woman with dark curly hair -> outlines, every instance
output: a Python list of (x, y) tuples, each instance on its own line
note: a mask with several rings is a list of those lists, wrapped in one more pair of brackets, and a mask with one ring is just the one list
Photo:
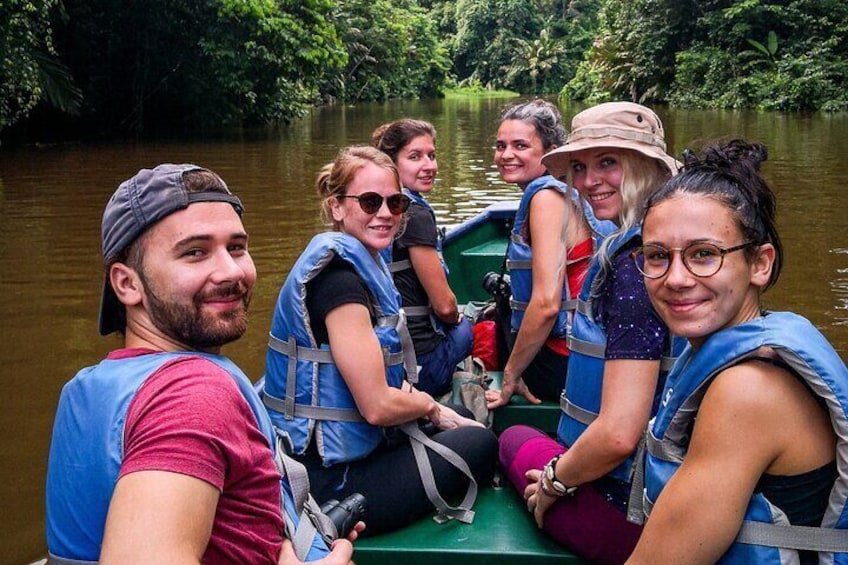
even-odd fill
[(829, 342), (806, 318), (787, 312), (767, 312), (760, 305), (760, 295), (776, 283), (784, 259), (775, 221), (775, 195), (758, 172), (768, 153), (763, 145), (735, 140), (707, 145), (699, 157), (687, 153), (685, 170), (649, 199), (643, 226), (643, 245), (632, 254), (643, 276), (653, 305), (673, 333), (686, 337), (689, 343), (668, 379), (661, 407), (648, 437), (645, 495), (650, 516), (631, 563), (785, 563), (800, 562), (819, 562), (815, 550), (833, 552), (820, 562), (848, 563), (848, 418), (848, 370)]

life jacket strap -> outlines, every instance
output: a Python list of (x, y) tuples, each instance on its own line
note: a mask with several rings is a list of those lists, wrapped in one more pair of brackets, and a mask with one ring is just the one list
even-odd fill
[(665, 372), (669, 372), (672, 368), (677, 359), (677, 356), (669, 356), (663, 355), (660, 360), (660, 371)]
[(320, 507), (311, 495), (308, 474), (305, 466), (288, 455), (281, 437), (277, 436), (276, 443), (275, 464), (282, 477), (287, 477), (292, 493), (295, 510), (299, 515), (299, 521), (296, 528), (292, 519), (285, 510), (285, 504), (280, 504), (285, 524), (287, 535), (291, 541), (298, 559), (305, 561), (311, 547), (315, 534), (319, 533), (329, 545), (338, 537), (338, 533), (332, 521), (321, 511)]
[[(447, 447), (432, 440), (419, 427), (415, 421), (402, 424), (399, 428), (409, 436), (415, 459), (427, 497), (438, 511), (433, 520), (441, 524), (453, 519), (469, 524), (473, 522), (475, 513), (472, 509), (476, 500), (478, 488), (476, 481), (466, 461), (454, 451)], [(458, 506), (454, 507), (449, 505), (440, 494), (437, 487), (430, 462), (426, 452), (427, 448), (435, 452), (466, 476), (469, 480), (469, 486), (463, 499)]]
[(646, 430), (637, 448), (634, 463), (632, 467), (632, 473), (630, 490), (627, 508), (627, 521), (638, 525), (643, 525), (646, 517), (645, 510), (645, 493), (644, 489), (645, 479), (645, 454), (647, 443), (647, 437), (649, 432)]
[[(578, 304), (578, 299), (562, 300), (560, 306), (560, 311), (567, 312), (575, 310)], [(510, 298), (510, 309), (517, 311), (525, 311), (529, 304), (528, 302), (520, 301)]]
[(432, 311), (431, 306), (404, 306), (403, 308), (405, 313), (410, 317), (429, 317)]
[(81, 560), (62, 557), (56, 555), (52, 553), (48, 552), (48, 563), (51, 565), (97, 565), (98, 561)]
[(576, 405), (569, 400), (563, 391), (560, 397), (560, 407), (562, 412), (581, 423), (587, 426), (591, 424), (598, 416), (598, 414)]
[(507, 269), (511, 271), (516, 270), (528, 270), (532, 268), (532, 260), (522, 260), (506, 259), (506, 265)]
[(567, 343), (568, 347), (572, 352), (576, 352), (587, 356), (601, 359), (605, 359), (605, 344), (594, 343), (579, 339), (574, 337), (570, 332), (567, 338)]
[(406, 314), (403, 308), (401, 308), (397, 317), (395, 328), (401, 342), (401, 352), (394, 355), (400, 355), (402, 360), (406, 375), (406, 380), (412, 385), (417, 384), (418, 378), (419, 368), (415, 354), (413, 341), (409, 332), (406, 321)]
[[(285, 409), (276, 409), (290, 419), (295, 415), (294, 395), (288, 392), (295, 390), (296, 364), (298, 360), (327, 364), (335, 364), (332, 351), (297, 345), (296, 340), (292, 335), (287, 342), (269, 333), (268, 347), (288, 358), (288, 370), (286, 386), (286, 404)], [(383, 351), (383, 359), (387, 367), (403, 364), (406, 366), (406, 351), (407, 345), (403, 340), (403, 335), (399, 329), (403, 346), (403, 350), (399, 352), (393, 352)], [(400, 325), (400, 316), (386, 316), (378, 319), (378, 325), (395, 326)], [(408, 345), (412, 347), (412, 341), (410, 336)], [(402, 327), (406, 330), (405, 318)], [(406, 335), (410, 335), (407, 330)]]
[(845, 552), (848, 547), (848, 530), (807, 526), (783, 525), (762, 522), (744, 521), (735, 541), (740, 543), (798, 550), (839, 553)]
[[(365, 420), (359, 412), (355, 409), (338, 408), (321, 406), (315, 406), (300, 404), (295, 404), (292, 413), (293, 417), (299, 417), (317, 420), (352, 422), (364, 422)], [(285, 413), (286, 405), (285, 401), (274, 396), (263, 390), (261, 394), (263, 403), (266, 407), (276, 412)]]
[(412, 265), (410, 260), (406, 259), (404, 260), (394, 261), (387, 263), (388, 270), (393, 274), (401, 271), (412, 269)]

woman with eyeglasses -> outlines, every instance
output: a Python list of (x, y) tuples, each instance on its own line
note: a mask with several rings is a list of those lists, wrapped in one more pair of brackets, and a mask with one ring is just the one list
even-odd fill
[(497, 133), (494, 162), (503, 181), (517, 184), (522, 193), (507, 251), (506, 267), (509, 271), (512, 294), (510, 298), (512, 343), (503, 371), (502, 389), (487, 391), (488, 408), (492, 409), (508, 403), (513, 394), (523, 395), (529, 402), (556, 401), (565, 383), (569, 351), (565, 337), (574, 309), (574, 298), (579, 290), (594, 248), (591, 211), (585, 215), (581, 201), (569, 196), (567, 186), (549, 173), (542, 159), (544, 154), (562, 145), (565, 135), (559, 110), (551, 103), (540, 100), (513, 105), (504, 112)]
[(734, 140), (707, 144), (698, 157), (687, 152), (684, 170), (648, 200), (643, 226), (643, 245), (633, 253), (637, 267), (642, 271), (652, 303), (672, 332), (687, 338), (688, 345), (669, 376), (660, 409), (648, 438), (645, 484), (646, 514), (651, 514), (630, 563), (797, 563), (799, 546), (801, 563), (819, 563), (815, 549), (836, 551), (838, 555), (822, 555), (823, 562), (848, 563), (848, 378), (845, 364), (826, 339), (807, 319), (791, 313), (763, 311), (760, 295), (776, 283), (784, 260), (775, 221), (775, 195), (758, 171), (768, 155), (763, 145)]
[[(429, 493), (422, 485), (418, 462), (407, 434), (398, 432), (400, 426), (418, 433), (417, 420), (431, 422), (431, 440), (448, 448), (466, 463), (478, 485), (487, 485), (493, 477), (497, 443), (493, 433), (409, 385), (415, 378), (415, 360), (400, 310), (400, 297), (380, 253), (391, 244), (411, 200), (401, 192), (397, 169), (389, 157), (374, 147), (343, 148), (334, 161), (323, 168), (316, 180), (324, 214), (334, 229), (315, 236), (292, 268), (280, 292), (272, 320), (263, 399), (287, 451), (307, 467), (312, 493), (320, 504), (359, 493), (365, 496), (368, 508), (366, 536), (401, 528), (434, 508)], [(435, 455), (431, 466), (438, 492), (449, 499), (469, 487), (468, 477)]]
[(372, 134), (372, 144), (391, 157), (398, 169), (403, 193), (412, 200), (403, 225), (392, 246), (383, 252), (401, 297), (420, 370), (416, 387), (436, 397), (443, 395), (452, 388), (452, 376), (458, 363), (470, 355), (473, 339), (472, 325), (458, 310), (456, 298), (448, 283), (448, 270), (441, 256), (442, 244), (434, 210), (423, 196), (433, 190), (438, 168), (435, 145), (436, 130), (429, 122), (404, 118), (381, 125)]
[(564, 145), (546, 154), (541, 161), (553, 175), (565, 178), (591, 206), (596, 218), (613, 222), (617, 229), (604, 240), (593, 258), (580, 293), (578, 307), (569, 336), (570, 355), (567, 380), (560, 403), (563, 409), (556, 440), (529, 426), (512, 426), (500, 436), (500, 460), (510, 481), (523, 495), (538, 525), (554, 539), (594, 563), (621, 563), (628, 557), (637, 541), (641, 529), (626, 520), (632, 462), (662, 387), (662, 358), (670, 352), (671, 340), (667, 329), (651, 306), (641, 276), (628, 253), (641, 244), (640, 231), (643, 203), (677, 170), (679, 163), (667, 154), (662, 123), (651, 109), (627, 101), (602, 104), (582, 111), (573, 118), (572, 129)]

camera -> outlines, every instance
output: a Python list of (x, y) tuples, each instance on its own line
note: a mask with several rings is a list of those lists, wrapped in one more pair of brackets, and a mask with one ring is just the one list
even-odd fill
[(482, 288), (490, 294), (496, 297), (503, 297), (508, 298), (511, 294), (510, 275), (503, 273), (489, 272), (484, 275), (482, 282)]
[(334, 499), (328, 500), (321, 506), (321, 510), (331, 521), (334, 525), (338, 533), (337, 538), (346, 538), (357, 522), (363, 519), (367, 510), (367, 502), (364, 496), (359, 493), (354, 493), (340, 502)]

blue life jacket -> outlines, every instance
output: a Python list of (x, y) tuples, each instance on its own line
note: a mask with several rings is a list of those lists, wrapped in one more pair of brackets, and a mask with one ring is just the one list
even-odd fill
[(280, 292), (274, 313), (266, 359), (266, 370), (263, 400), (278, 431), (288, 438), (293, 454), (303, 455), (313, 438), (325, 466), (362, 459), (376, 448), (383, 438), (383, 428), (369, 424), (360, 414), (350, 391), (335, 364), (328, 343), (317, 343), (310, 326), (306, 302), (306, 284), (313, 279), (337, 256), (352, 266), (369, 291), (372, 301), (371, 305), (376, 321), (374, 330), (383, 350), (386, 369), (386, 379), (389, 386), (400, 388), (406, 374), (409, 381), (414, 383), (417, 376), (414, 353), (400, 305), (400, 298), (384, 261), (371, 255), (356, 238), (339, 232), (330, 232), (316, 235), (293, 266)]
[[(739, 363), (762, 347), (771, 348), (826, 404), (837, 438), (836, 454), (838, 472), (820, 528), (789, 525), (786, 515), (759, 493), (753, 495), (747, 508), (739, 535), (721, 559), (720, 563), (780, 563), (797, 562), (798, 556), (794, 549), (822, 550), (819, 563), (848, 564), (848, 372), (844, 363), (823, 335), (806, 318), (787, 312), (776, 312), (718, 332), (710, 337), (697, 352), (687, 346), (667, 380), (661, 405), (648, 438), (645, 472), (644, 514), (649, 514), (651, 507), (686, 455), (692, 426), (703, 396), (715, 377), (725, 369)], [(820, 540), (826, 545), (815, 545)]]
[[(444, 325), (434, 313), (430, 304), (407, 303), (407, 297), (402, 297), (402, 306), (408, 318), (428, 318), (435, 331), (440, 334), (444, 335)], [(380, 252), (381, 256), (385, 261), (390, 272), (394, 275), (399, 272), (414, 269), (409, 259), (393, 261), (393, 244)], [(430, 204), (420, 193), (404, 187), (401, 191), (411, 198), (411, 206), (420, 206), (427, 210), (436, 223), (436, 217), (435, 212)], [(440, 259), (441, 265), (446, 277), (449, 277), (449, 269), (442, 256), (443, 248), (443, 233), (437, 229), (435, 249)]]
[[(516, 214), (508, 248), (506, 266), (510, 273), (510, 282), (512, 294), (510, 301), (511, 311), (511, 327), (514, 332), (518, 332), (532, 293), (532, 247), (528, 244), (529, 226), (528, 220), (531, 202), (538, 192), (545, 189), (552, 189), (568, 197), (569, 191), (568, 186), (549, 175), (545, 175), (530, 182), (525, 188)], [(567, 273), (563, 282), (561, 307), (550, 335), (563, 338), (567, 335), (573, 313), (577, 306), (577, 300), (570, 294)], [(595, 237), (595, 248), (603, 238), (615, 229), (615, 224), (609, 221), (597, 220), (590, 205), (582, 199), (576, 191), (570, 191), (574, 201), (583, 212)]]
[[(595, 319), (595, 311), (592, 299), (592, 286), (601, 271), (601, 262), (596, 255), (589, 268), (578, 299), (578, 306), (567, 342), (570, 350), (566, 386), (560, 400), (562, 412), (558, 428), (558, 440), (566, 446), (571, 446), (597, 416), (600, 410), (607, 338), (605, 330)], [(641, 238), (641, 227), (635, 227), (614, 237), (607, 248), (608, 256), (612, 258), (621, 249), (637, 238)], [(628, 483), (634, 454), (612, 471), (609, 476)], [(673, 351), (668, 351), (661, 363), (658, 390), (662, 388), (665, 375), (674, 363)], [(677, 337), (666, 349), (681, 350), (686, 342)]]
[[(46, 491), (46, 519), (47, 541), (52, 563), (67, 563), (72, 559), (77, 565), (86, 561), (95, 562), (99, 559), (108, 509), (123, 459), (124, 431), (126, 412), (137, 391), (147, 378), (168, 362), (183, 357), (199, 357), (213, 362), (230, 374), (256, 417), (258, 426), (267, 438), (273, 452), (276, 448), (275, 435), (269, 418), (249, 380), (233, 362), (222, 356), (193, 352), (162, 352), (115, 360), (107, 359), (95, 366), (83, 369), (63, 387), (56, 415), (48, 463)], [(281, 483), (281, 494), (285, 507), (285, 518), (296, 527), (300, 519), (288, 480), (284, 477)], [(309, 560), (319, 559), (330, 552), (321, 537), (315, 536), (307, 556)]]

